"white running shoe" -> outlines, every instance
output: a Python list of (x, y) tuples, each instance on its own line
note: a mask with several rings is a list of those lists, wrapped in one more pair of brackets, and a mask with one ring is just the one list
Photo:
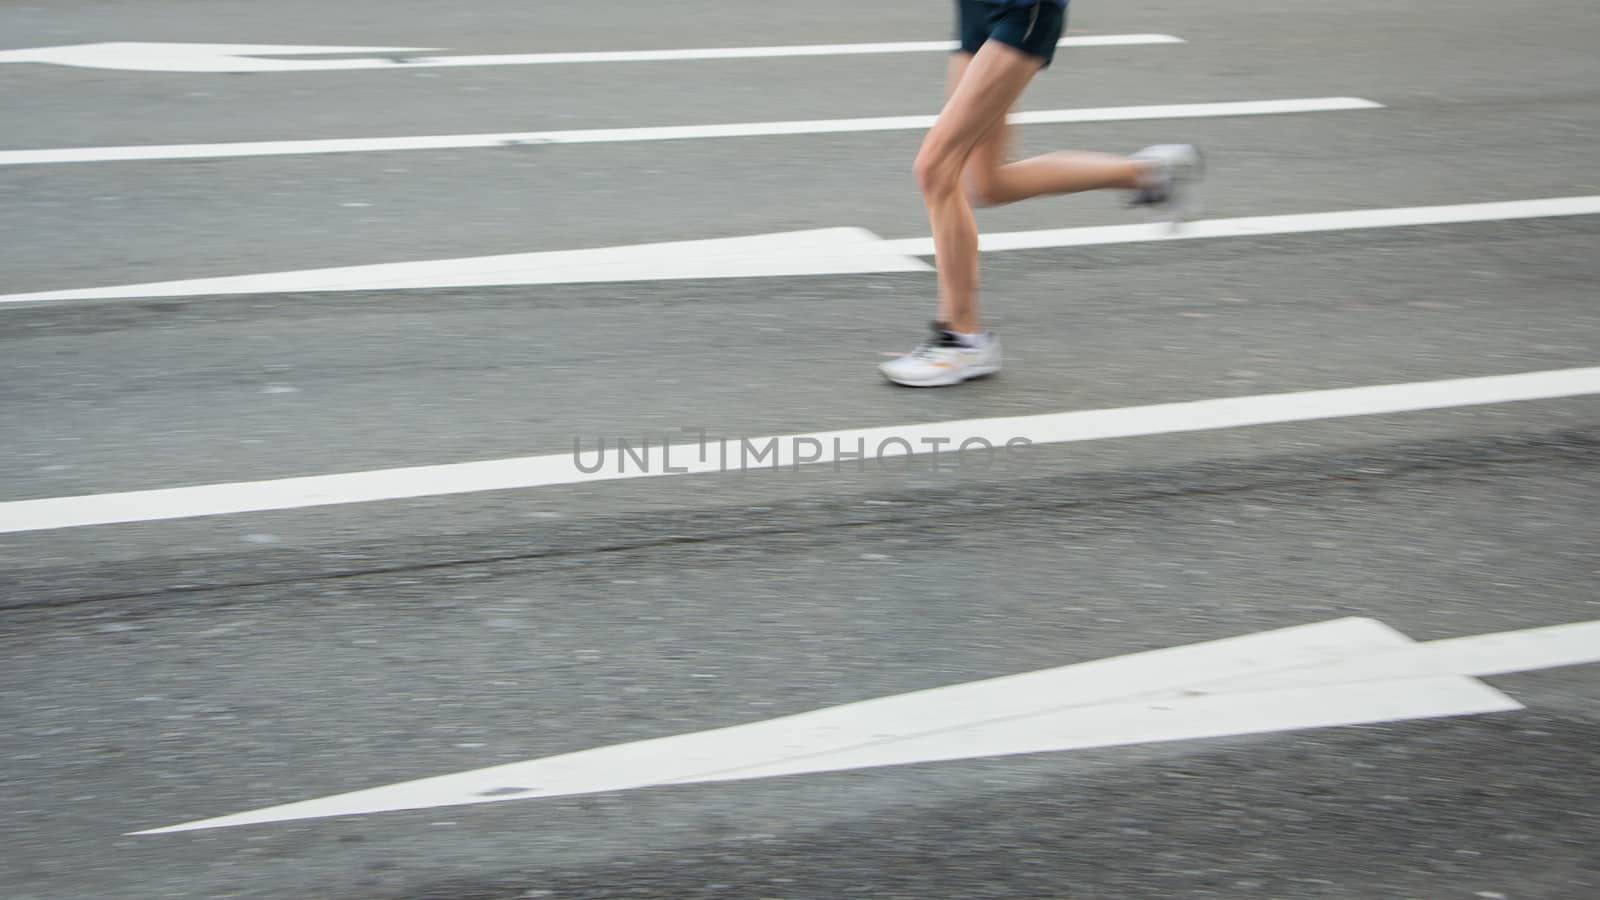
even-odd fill
[(1204, 157), (1197, 146), (1190, 144), (1152, 145), (1134, 154), (1131, 158), (1151, 163), (1154, 171), (1150, 183), (1135, 191), (1130, 200), (1132, 206), (1155, 209), (1160, 217), (1175, 223), (1185, 221), (1193, 217), (1198, 210), (1196, 189), (1204, 171)]
[(985, 332), (979, 344), (973, 346), (946, 329), (942, 323), (934, 323), (934, 334), (908, 354), (880, 365), (880, 371), (891, 381), (902, 386), (919, 387), (949, 386), (998, 372), (1001, 367), (1001, 353), (999, 341), (992, 333)]

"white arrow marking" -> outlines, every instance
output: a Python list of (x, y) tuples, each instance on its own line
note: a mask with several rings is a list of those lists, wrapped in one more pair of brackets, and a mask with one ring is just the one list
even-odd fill
[(711, 436), (703, 447), (693, 444), (664, 445), (646, 439), (639, 463), (613, 445), (609, 457), (586, 444), (582, 456), (566, 453), (449, 464), (116, 493), (0, 502), (0, 533), (6, 533), (485, 492), (637, 478), (750, 470), (794, 470), (803, 465), (839, 464), (847, 453), (864, 465), (864, 461), (927, 454), (930, 448), (1001, 447), (1018, 437), (1037, 445), (1076, 442), (1600, 394), (1600, 367), (1486, 377), (1196, 401), (1134, 407), (740, 439)]
[[(527, 132), (168, 145), (147, 145), (0, 151), (0, 165), (20, 165), (142, 160), (237, 158), (246, 157), (522, 146), (612, 143), (770, 136), (873, 132), (927, 129), (935, 123), (936, 115), (857, 118)], [(1013, 124), (1051, 124), (1271, 115), (1383, 108), (1381, 104), (1358, 97), (1317, 98), (1029, 111), (1012, 115)]]
[(302, 66), (314, 69), (325, 66), (339, 68), (350, 62), (395, 66), (399, 57), (382, 60), (271, 60), (246, 58), (252, 55), (338, 54), (369, 53), (412, 54), (431, 51), (438, 48), (406, 48), (396, 47), (120, 42), (99, 43), (24, 49), (0, 52), (0, 63), (39, 63), (86, 68), (172, 72), (203, 72), (232, 73), (298, 70)]
[(645, 244), (571, 251), (539, 252), (334, 268), (191, 280), (112, 288), (1, 296), (0, 302), (296, 292), (341, 291), (753, 277), (923, 271), (931, 268), (918, 258), (884, 250), (889, 244), (867, 230), (842, 227), (734, 238)]
[[(131, 42), (97, 43), (0, 52), (0, 63), (42, 63), (86, 68), (162, 72), (242, 73), (416, 69), (420, 68), (712, 60), (947, 52), (957, 47), (953, 41), (920, 41), (809, 45), (658, 50), (476, 55), (443, 57), (417, 56), (440, 48), (315, 46)], [(1180, 38), (1158, 33), (1063, 37), (1060, 47), (1096, 47), (1184, 43)], [(257, 56), (381, 53), (383, 57), (305, 60), (261, 59)]]
[[(0, 303), (303, 292), (387, 290), (460, 287), (926, 271), (928, 266), (916, 258), (934, 255), (932, 238), (885, 241), (862, 229), (836, 228), (735, 238), (434, 260), (163, 282), (114, 287), (0, 295)], [(1176, 230), (1161, 223), (985, 234), (980, 241), (984, 252), (1060, 247), (1104, 245), (1447, 224), (1600, 214), (1600, 196), (1577, 197), (1441, 206), (1344, 211), (1199, 221)]]
[(496, 802), (898, 765), (1507, 711), (1522, 705), (1471, 677), (1600, 661), (1600, 621), (1420, 644), (1371, 619), (1346, 619), (854, 703), (741, 726), (609, 746), (137, 832), (153, 834), (290, 820)]

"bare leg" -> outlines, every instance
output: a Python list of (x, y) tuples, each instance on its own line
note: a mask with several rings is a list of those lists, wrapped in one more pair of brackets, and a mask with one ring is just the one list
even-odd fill
[[(1009, 158), (1014, 128), (1001, 119), (980, 141), (969, 158), (966, 173), (970, 202), (978, 206), (998, 206), (1041, 196), (1066, 194), (1103, 189), (1138, 189), (1149, 170), (1148, 163), (1105, 153), (1062, 151), (1015, 162)], [(958, 55), (952, 58), (949, 87), (952, 92), (963, 76), (971, 60), (969, 55)]]
[(1062, 151), (1011, 163), (979, 165), (976, 159), (968, 176), (973, 201), (981, 206), (1003, 205), (1045, 195), (1056, 195), (1104, 189), (1137, 189), (1149, 170), (1149, 164), (1116, 155), (1086, 152)]
[(985, 139), (1000, 142), (998, 150), (1004, 155), (1005, 117), (1042, 64), (1036, 58), (996, 41), (989, 41), (969, 60), (959, 57), (951, 64), (954, 87), (939, 119), (927, 135), (914, 167), (932, 226), (940, 285), (940, 320), (953, 330), (969, 333), (980, 331), (978, 308), (978, 230), (963, 180), (970, 158)]

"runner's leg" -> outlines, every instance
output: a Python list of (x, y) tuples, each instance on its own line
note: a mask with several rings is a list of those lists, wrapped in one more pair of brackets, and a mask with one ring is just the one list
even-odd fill
[(968, 334), (980, 331), (978, 309), (978, 237), (976, 223), (962, 179), (974, 151), (998, 127), (1003, 133), (1006, 115), (1042, 65), (1041, 59), (997, 41), (988, 41), (967, 61), (958, 56), (952, 63), (952, 74), (962, 68), (950, 98), (925, 140), (914, 166), (932, 227), (940, 285), (940, 320), (952, 330)]
[(1006, 133), (1010, 127), (1002, 125), (975, 152), (969, 165), (968, 180), (972, 201), (978, 206), (998, 206), (1046, 195), (1057, 195), (1104, 189), (1137, 189), (1142, 187), (1152, 168), (1151, 163), (1111, 154), (1075, 151), (1063, 151), (1014, 162), (1005, 162)]

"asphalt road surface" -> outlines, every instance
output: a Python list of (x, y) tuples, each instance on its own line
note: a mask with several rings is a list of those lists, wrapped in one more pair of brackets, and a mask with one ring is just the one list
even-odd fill
[[(951, 30), (947, 2), (310, 3), (55, 2), (0, 7), (0, 898), (244, 898), (511, 900), (515, 898), (1362, 898), (1578, 900), (1600, 896), (1600, 664), (1600, 495), (1600, 22), (1588, 0), (1075, 2), (1069, 35), (1176, 37), (1067, 47), (1022, 102), (1028, 111), (1358, 97), (1366, 108), (1028, 125), (1023, 152), (1197, 141), (1209, 151), (1208, 219), (1578, 199), (1514, 217), (1500, 207), (1404, 227), (1295, 228), (1274, 217), (1248, 235), (1198, 240), (1049, 240), (984, 254), (987, 315), (1008, 355), (1000, 376), (941, 392), (894, 389), (874, 367), (921, 338), (937, 284), (912, 244), (929, 229), (910, 172), (920, 127), (500, 145), (217, 156), (203, 145), (932, 116), (942, 95), (943, 51), (368, 67), (249, 72), (138, 70), (126, 46), (79, 50), (74, 64), (18, 58), (31, 49), (130, 42), (429, 49), (437, 57), (938, 41)], [(632, 478), (563, 476), (480, 489), (451, 487), (476, 462), (556, 470), (578, 446), (842, 432), (1098, 410), (1134, 410), (1142, 431), (1062, 434), (1125, 414), (973, 425), (1035, 441), (1030, 448)], [(894, 701), (837, 733), (796, 720), (776, 743), (736, 733), (674, 743), (514, 771), (551, 779), (468, 794), (465, 806), (422, 787), (398, 789), (403, 810), (307, 808), (236, 827), (134, 833), (421, 779), (1235, 637), (1262, 642), (1214, 664), (1249, 667), (1228, 677), (1169, 653), (1067, 671), (1076, 686)], [(303, 289), (42, 300), (7, 298), (153, 282), (632, 245), (633, 273), (359, 290)], [(843, 228), (902, 265), (773, 275), (800, 253), (783, 238), (736, 277), (664, 277), (698, 250), (647, 245)], [(1141, 223), (1112, 195), (1084, 195), (981, 212), (988, 234)], [(1422, 669), (1382, 672), (1371, 647), (1291, 651), (1281, 629), (1359, 629)], [(189, 146), (165, 159), (7, 163), (6, 151)], [(1290, 415), (1201, 429), (1181, 402), (1235, 398), (1249, 415), (1285, 393)], [(319, 502), (289, 478), (323, 475), (334, 492), (380, 480), (372, 498)], [(1508, 401), (1479, 379), (1528, 373), (1553, 386)], [(1507, 663), (1503, 643), (1413, 644), (1507, 632), (1533, 649)], [(1430, 400), (1387, 407), (1343, 389), (1385, 385)], [(273, 57), (281, 60), (415, 59), (416, 49)], [(716, 781), (784, 760), (790, 774)], [(1332, 659), (1343, 675), (1293, 687)], [(839, 761), (864, 748), (894, 766)]]

